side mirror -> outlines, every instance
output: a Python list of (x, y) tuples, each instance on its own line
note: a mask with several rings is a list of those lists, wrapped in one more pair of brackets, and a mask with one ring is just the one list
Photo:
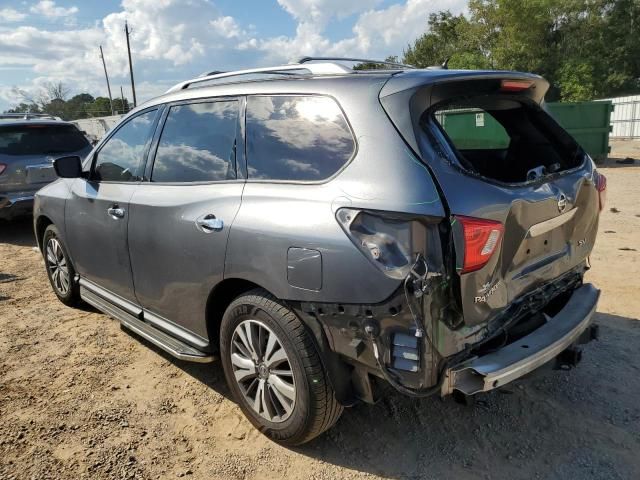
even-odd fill
[(82, 162), (80, 156), (67, 156), (65, 157), (58, 158), (53, 161), (53, 166), (56, 173), (58, 177), (63, 178), (77, 178), (82, 177)]

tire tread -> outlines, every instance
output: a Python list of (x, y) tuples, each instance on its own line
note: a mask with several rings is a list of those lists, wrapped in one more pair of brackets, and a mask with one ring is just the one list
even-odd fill
[(311, 394), (310, 416), (305, 429), (295, 438), (280, 439), (285, 443), (291, 445), (298, 445), (309, 441), (322, 433), (334, 425), (342, 413), (343, 407), (337, 400), (325, 369), (322, 363), (314, 341), (301, 320), (275, 297), (262, 289), (254, 289), (241, 295), (232, 302), (227, 308), (231, 309), (242, 304), (253, 304), (269, 313), (282, 327), (286, 331), (294, 345), (301, 361), (309, 383)]

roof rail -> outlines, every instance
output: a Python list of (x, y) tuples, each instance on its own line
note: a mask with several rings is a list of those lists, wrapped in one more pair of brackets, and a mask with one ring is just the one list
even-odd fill
[(297, 62), (299, 64), (303, 64), (314, 61), (343, 61), (363, 63), (370, 63), (386, 65), (403, 68), (415, 69), (416, 67), (410, 65), (404, 64), (397, 62), (393, 62), (384, 60), (366, 59), (359, 58), (341, 57), (311, 57), (309, 56), (300, 58)]
[(312, 75), (326, 75), (351, 73), (353, 70), (342, 65), (335, 63), (328, 62), (326, 63), (318, 63), (306, 65), (294, 64), (290, 64), (272, 67), (267, 67), (250, 69), (227, 72), (208, 74), (178, 83), (169, 89), (166, 93), (173, 92), (185, 89), (194, 84), (222, 78), (227, 78), (257, 74), (274, 74), (291, 75), (298, 71), (303, 70), (307, 71)]
[(215, 75), (224, 73), (228, 73), (225, 71), (221, 71), (216, 70), (212, 71), (208, 71), (203, 73), (198, 77), (203, 77)]
[(59, 121), (63, 120), (60, 117), (48, 114), (38, 113), (0, 113), (0, 119), (21, 119), (25, 120), (36, 119), (47, 119)]

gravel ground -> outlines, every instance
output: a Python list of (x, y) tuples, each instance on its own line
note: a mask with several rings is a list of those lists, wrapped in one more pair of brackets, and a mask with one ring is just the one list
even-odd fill
[[(640, 165), (620, 166), (611, 161), (602, 170), (609, 179), (609, 201), (603, 216), (589, 280), (604, 291), (596, 321), (601, 325), (601, 340), (587, 345), (582, 365), (570, 371), (545, 369), (497, 391), (480, 397), (472, 407), (437, 398), (415, 400), (393, 394), (374, 406), (360, 405), (346, 410), (338, 424), (325, 435), (300, 448), (287, 449), (274, 444), (253, 429), (229, 397), (220, 364), (198, 365), (178, 361), (120, 329), (118, 323), (88, 307), (83, 310), (66, 308), (52, 295), (28, 220), (0, 224), (0, 479), (155, 478), (224, 479), (300, 478), (483, 479), (625, 479), (640, 478), (640, 354), (637, 349), (640, 339), (640, 234)], [(629, 156), (635, 145), (616, 146), (616, 157)]]

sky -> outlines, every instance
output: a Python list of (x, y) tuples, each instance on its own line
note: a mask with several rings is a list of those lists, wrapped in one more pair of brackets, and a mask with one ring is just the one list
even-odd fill
[(124, 28), (126, 20), (132, 30), (131, 45), (138, 103), (161, 94), (174, 84), (207, 71), (248, 68), (287, 63), (302, 56), (341, 56), (379, 58), (401, 54), (404, 48), (425, 32), (429, 13), (447, 9), (457, 14), (464, 11), (467, 0), (118, 0), (0, 0), (0, 112), (20, 102), (16, 87), (35, 97), (47, 83), (63, 82), (72, 95), (86, 91), (95, 96), (108, 96), (98, 48), (102, 45), (114, 96), (123, 88), (125, 97), (132, 99), (129, 77)]

